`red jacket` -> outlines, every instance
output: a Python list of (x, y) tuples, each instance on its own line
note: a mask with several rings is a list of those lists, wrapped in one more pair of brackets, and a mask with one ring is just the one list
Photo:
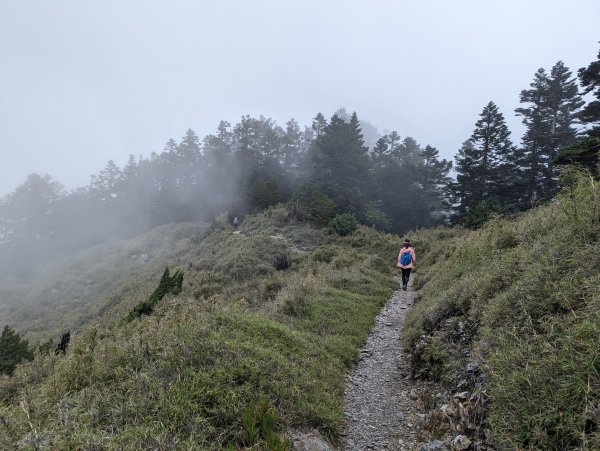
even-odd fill
[[(403, 247), (400, 250), (398, 257), (398, 262), (397, 266), (404, 269), (410, 268), (414, 268), (414, 266), (416, 262), (416, 258), (415, 253), (412, 247), (407, 248)], [(401, 265), (400, 262), (402, 254), (408, 252), (411, 254), (411, 263), (408, 265)]]

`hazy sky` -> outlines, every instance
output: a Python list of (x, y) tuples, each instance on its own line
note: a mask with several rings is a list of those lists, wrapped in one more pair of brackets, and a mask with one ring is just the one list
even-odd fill
[(595, 59), (600, 45), (600, 0), (481, 1), (321, 0), (288, 1), (240, 0), (236, 1), (0, 0), (0, 196), (12, 190), (31, 172), (47, 173), (71, 188), (87, 184), (90, 174), (98, 172), (110, 158), (124, 164), (129, 153), (146, 155), (160, 150), (169, 137), (179, 140), (190, 127), (202, 137), (213, 130), (222, 118), (235, 124), (243, 114), (271, 116), (283, 125), (291, 116), (306, 125), (319, 110), (328, 116), (341, 105), (383, 130), (394, 130), (436, 147), (449, 159), (470, 135), (478, 115), (489, 100), (494, 100), (507, 118), (516, 143), (524, 130), (513, 112), (521, 89), (527, 88), (538, 67), (550, 68), (560, 58), (574, 71)]

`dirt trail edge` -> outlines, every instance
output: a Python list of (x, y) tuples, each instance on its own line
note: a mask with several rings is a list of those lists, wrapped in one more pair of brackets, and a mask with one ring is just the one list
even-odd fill
[(411, 379), (408, 357), (403, 353), (400, 343), (400, 338), (406, 313), (414, 301), (416, 294), (410, 287), (408, 291), (397, 290), (391, 297), (381, 311), (361, 353), (360, 361), (350, 373), (344, 398), (346, 422), (344, 450), (411, 450), (418, 449), (418, 431), (424, 417), (422, 409), (421, 392), (427, 389), (421, 383)]

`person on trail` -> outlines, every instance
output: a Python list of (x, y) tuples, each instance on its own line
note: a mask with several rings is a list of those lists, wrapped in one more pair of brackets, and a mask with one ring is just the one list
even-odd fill
[(239, 224), (239, 221), (237, 216), (235, 217), (234, 217), (233, 221), (233, 225), (235, 229), (237, 229)]
[(398, 257), (398, 262), (397, 266), (402, 269), (402, 276), (403, 290), (406, 291), (410, 276), (411, 269), (415, 267), (416, 262), (416, 258), (415, 253), (410, 240), (406, 239), (403, 244), (403, 246), (400, 250)]

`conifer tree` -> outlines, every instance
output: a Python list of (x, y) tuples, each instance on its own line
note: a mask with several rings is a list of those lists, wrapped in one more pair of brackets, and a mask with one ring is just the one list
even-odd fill
[(165, 145), (162, 151), (171, 154), (175, 154), (177, 151), (177, 146), (178, 148), (176, 141), (172, 138), (170, 138)]
[(0, 373), (9, 375), (12, 375), (17, 365), (26, 360), (33, 360), (33, 354), (29, 347), (28, 340), (19, 336), (13, 329), (6, 325), (0, 337)]
[(470, 208), (474, 208), (482, 199), (482, 192), (483, 176), (480, 163), (481, 156), (479, 150), (475, 146), (472, 141), (468, 140), (462, 143), (462, 146), (455, 158), (456, 178), (456, 182), (452, 184), (453, 199), (456, 206), (457, 215), (460, 220)]
[(313, 131), (314, 135), (314, 139), (316, 139), (323, 135), (325, 133), (325, 129), (327, 125), (327, 121), (323, 115), (324, 114), (318, 113), (313, 120), (312, 126), (311, 127)]
[(185, 136), (183, 137), (176, 150), (176, 161), (178, 176), (177, 180), (179, 189), (188, 192), (193, 189), (192, 187), (198, 184), (201, 177), (200, 171), (201, 165), (201, 148), (200, 139), (192, 129), (188, 129)]
[(109, 160), (103, 170), (93, 179), (92, 190), (94, 197), (103, 201), (110, 201), (117, 196), (116, 188), (120, 181), (121, 177), (121, 171), (120, 169), (113, 160)]
[(335, 201), (339, 208), (345, 211), (358, 212), (362, 210), (365, 204), (365, 196), (368, 180), (369, 162), (367, 149), (364, 145), (357, 117), (354, 113), (348, 123), (336, 115), (332, 117), (323, 134), (319, 135), (313, 142), (310, 149), (311, 179), (321, 190)]
[(585, 124), (589, 124), (593, 126), (588, 132), (589, 135), (600, 138), (600, 50), (599, 52), (596, 61), (591, 62), (586, 68), (579, 68), (578, 75), (584, 94), (592, 93), (595, 99), (587, 104), (580, 113), (580, 120)]
[(293, 118), (286, 123), (286, 128), (285, 133), (282, 138), (282, 157), (281, 161), (284, 170), (288, 176), (295, 178), (299, 176), (302, 155), (302, 147), (303, 135), (297, 122)]
[(389, 152), (391, 156), (396, 155), (398, 151), (397, 149), (401, 142), (401, 137), (397, 131), (393, 131), (388, 134), (384, 136), (385, 139), (389, 147)]
[(525, 178), (526, 192), (526, 201), (530, 203), (540, 199), (548, 199), (555, 194), (557, 187), (553, 164), (559, 150), (574, 143), (577, 136), (576, 124), (580, 109), (584, 104), (579, 93), (578, 88), (572, 74), (562, 61), (558, 61), (551, 69), (550, 76), (542, 67), (537, 71), (529, 90), (522, 90), (520, 98), (520, 102), (528, 105), (515, 110), (517, 114), (523, 116), (523, 122), (527, 128), (522, 140), (523, 150), (521, 161)]
[(517, 170), (516, 163), (511, 161), (514, 155), (514, 148), (510, 138), (510, 133), (503, 117), (494, 103), (490, 101), (484, 108), (479, 119), (476, 123), (474, 132), (468, 142), (464, 143), (456, 158), (457, 181), (453, 188), (456, 199), (460, 204), (458, 210), (460, 218), (471, 208), (492, 197), (503, 197), (506, 189), (506, 175)]
[(423, 159), (422, 179), (423, 201), (425, 207), (424, 211), (424, 215), (421, 219), (421, 226), (428, 226), (433, 224), (442, 214), (442, 210), (448, 209), (448, 195), (447, 188), (452, 180), (448, 175), (452, 167), (452, 162), (445, 159), (440, 159), (439, 151), (434, 147), (427, 145), (420, 155)]
[(551, 131), (550, 140), (550, 153), (548, 157), (549, 162), (546, 177), (546, 187), (553, 195), (557, 188), (553, 165), (560, 149), (575, 143), (577, 139), (577, 130), (575, 126), (578, 121), (579, 111), (585, 102), (582, 100), (576, 81), (571, 72), (562, 61), (558, 61), (551, 69), (548, 94), (548, 110)]
[(203, 141), (204, 158), (206, 165), (210, 170), (211, 174), (218, 174), (218, 176), (226, 176), (230, 171), (230, 161), (232, 153), (233, 135), (230, 122), (224, 121), (220, 121), (216, 134), (210, 134), (205, 137)]
[(385, 167), (390, 164), (390, 154), (389, 145), (387, 141), (387, 135), (385, 135), (378, 139), (371, 153), (371, 165), (374, 170), (380, 169)]
[(529, 90), (522, 90), (520, 94), (520, 103), (530, 104), (526, 107), (517, 108), (514, 112), (523, 117), (522, 123), (527, 127), (522, 139), (523, 153), (520, 164), (524, 174), (526, 190), (525, 197), (529, 203), (533, 202), (543, 196), (543, 187), (550, 150), (549, 136), (551, 132), (546, 113), (549, 87), (549, 79), (545, 70), (541, 67), (535, 74)]

